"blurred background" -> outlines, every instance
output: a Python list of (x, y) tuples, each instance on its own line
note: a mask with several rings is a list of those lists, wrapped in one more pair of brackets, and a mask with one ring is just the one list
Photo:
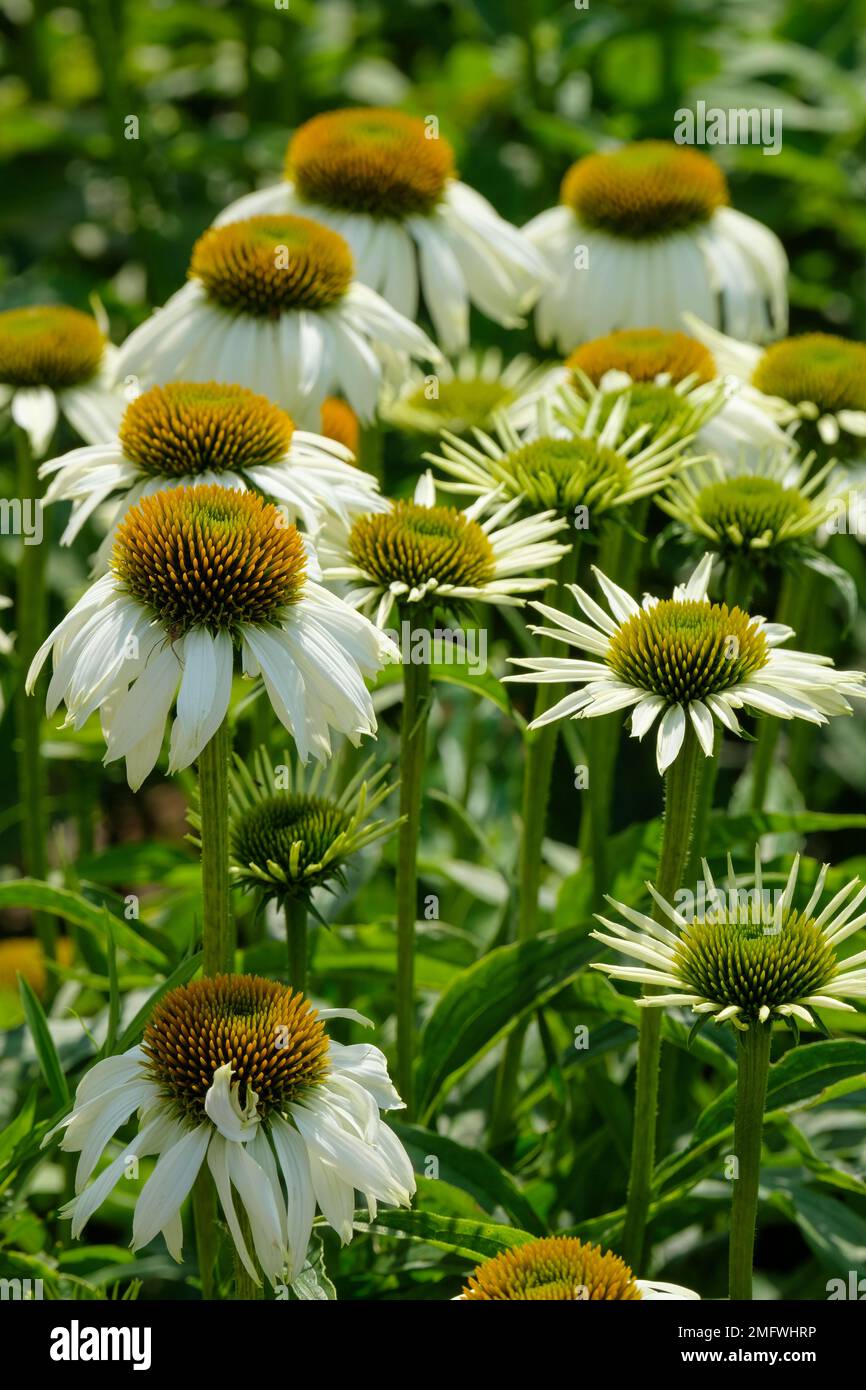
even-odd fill
[(0, 155), (4, 169), (0, 232), (0, 301), (3, 307), (53, 296), (84, 307), (97, 289), (111, 316), (116, 339), (180, 284), (194, 239), (226, 201), (279, 175), (288, 133), (302, 120), (335, 104), (386, 104), (440, 117), (442, 131), (455, 145), (461, 175), (517, 224), (554, 202), (567, 164), (605, 138), (672, 137), (675, 110), (703, 98), (708, 105), (778, 107), (784, 112), (784, 147), (776, 158), (748, 146), (717, 151), (731, 177), (734, 203), (780, 233), (791, 257), (794, 328), (823, 327), (861, 337), (866, 323), (866, 5), (863, 0), (659, 0), (582, 0), (584, 9), (568, 0), (388, 0), (195, 0), (97, 0), (59, 5), (46, 0), (0, 0)]
[[(105, 306), (115, 343), (182, 284), (193, 242), (223, 205), (248, 190), (278, 180), (289, 133), (316, 112), (342, 104), (382, 104), (436, 117), (455, 149), (460, 175), (518, 225), (554, 202), (569, 163), (611, 138), (672, 137), (676, 110), (694, 105), (781, 108), (785, 138), (776, 158), (753, 146), (712, 150), (729, 174), (734, 205), (775, 229), (789, 253), (792, 332), (815, 329), (866, 338), (866, 0), (589, 0), (585, 9), (567, 0), (284, 0), (81, 0), (0, 0), (0, 309), (49, 301)], [(521, 744), (493, 683), (490, 701), (450, 687), (437, 699), (421, 870), (425, 892), (443, 893), (443, 921), (431, 923), (421, 955), (421, 989), (432, 994), (502, 937), (516, 846)], [(51, 762), (52, 873), (119, 915), (129, 893), (141, 895), (144, 943), (175, 964), (195, 934), (200, 870), (185, 837), (188, 779), (152, 777), (139, 795), (130, 794), (118, 765), (102, 769), (103, 743), (95, 721), (74, 738), (57, 730), (57, 718), (45, 724), (45, 755)], [(621, 1199), (628, 1103), (620, 1085), (596, 1068), (594, 1087), (576, 1096), (545, 1051), (546, 1107), (565, 1116), (539, 1175), (535, 1139), (522, 1141), (516, 1161), (539, 1212), (589, 1222)], [(331, 913), (342, 931), (323, 933), (315, 969), (334, 996), (381, 1020), (389, 1015), (393, 950), (393, 846), (384, 847), (385, 874), (368, 871)], [(821, 1296), (826, 1274), (866, 1249), (866, 1218), (844, 1209), (830, 1218), (780, 1174), (775, 1227), (764, 1234), (765, 1295)], [(617, 787), (615, 861), (623, 870), (622, 897), (652, 871), (656, 846), (644, 823), (659, 814), (660, 792), (651, 750), (628, 743)], [(837, 720), (815, 747), (808, 802), (813, 811), (859, 811), (866, 793), (866, 743), (861, 720)], [(552, 833), (560, 844), (543, 902), (552, 926), (588, 919), (586, 886), (576, 872), (574, 768), (561, 752)], [(692, 1283), (675, 1261), (701, 1250), (696, 1286), (718, 1292), (724, 1217), (683, 1245), (682, 1222), (704, 1216), (686, 1203), (670, 1222), (672, 1276)], [(93, 533), (70, 550), (51, 549), (52, 622), (85, 585)], [(41, 1225), (51, 1199), (46, 1188), (0, 1240), (51, 1251), (69, 1243), (66, 1224)], [(447, 1122), (448, 1133), (478, 1143), (491, 1080), (472, 1076)], [(104, 1006), (109, 970), (91, 935), (81, 947), (82, 1013)], [(383, 1271), (372, 1277), (370, 1251), (352, 1249), (341, 1258), (340, 1293), (383, 1296)], [(863, 873), (862, 831), (817, 831), (810, 850)], [(11, 775), (0, 801), (0, 878), (17, 875), (18, 815)], [(388, 440), (388, 485), (398, 491), (417, 475), (423, 442)], [(105, 1285), (128, 1252), (111, 1254), (65, 1251), (60, 1261)], [(507, 332), (476, 315), (473, 341), (539, 354), (531, 329)], [(23, 1029), (0, 1046), (0, 1116), (21, 1104), (9, 1077)], [(162, 1253), (136, 1265), (152, 1294), (179, 1275)], [(119, 1242), (132, 1198), (122, 1192), (93, 1239)], [(424, 1296), (430, 1269), (408, 1275), (395, 1260), (390, 1296)], [(463, 1215), (477, 1214), (468, 1197), (442, 1181), (428, 1204)], [(397, 720), (382, 691), (379, 758), (395, 757)], [(0, 1027), (22, 1019), (13, 974), (0, 980)], [(728, 740), (722, 786), (730, 796), (747, 756), (747, 745)], [(121, 966), (121, 990), (149, 989), (153, 970), (133, 956)], [(648, 549), (645, 580), (662, 592), (676, 560)], [(13, 592), (17, 542), (0, 543), (0, 596)], [(274, 941), (251, 948), (246, 967), (274, 970), (282, 949)], [(631, 1040), (628, 1027), (599, 1024), (599, 1056)], [(498, 673), (514, 640), (498, 617), (490, 638)], [(0, 496), (13, 495), (11, 446), (0, 437)], [(863, 616), (836, 659), (862, 665)], [(0, 912), (0, 939), (29, 930), (29, 913)], [(82, 1026), (69, 1018), (64, 1065), (82, 1060)], [(866, 610), (863, 549), (853, 541), (846, 555)], [(839, 1149), (862, 1171), (862, 1122)], [(843, 605), (828, 585), (825, 623), (844, 629)], [(0, 723), (0, 762), (11, 766), (11, 710)], [(691, 1121), (674, 1113), (662, 1117), (667, 1138)], [(705, 1080), (689, 1058), (688, 1080), (706, 1102)], [(15, 677), (14, 658), (0, 665), (7, 696)], [(60, 433), (52, 453), (74, 447), (72, 435)]]

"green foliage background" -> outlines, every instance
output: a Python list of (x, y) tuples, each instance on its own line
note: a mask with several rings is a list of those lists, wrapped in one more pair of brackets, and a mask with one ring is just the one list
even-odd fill
[[(735, 205), (776, 229), (791, 256), (792, 325), (866, 337), (866, 3), (862, 0), (694, 0), (574, 4), (549, 0), (401, 0), (401, 4), (316, 0), (261, 3), (0, 0), (0, 307), (58, 299), (84, 308), (98, 294), (118, 340), (182, 283), (192, 242), (225, 202), (278, 176), (288, 133), (314, 112), (348, 103), (392, 104), (439, 118), (464, 178), (517, 224), (554, 202), (566, 166), (606, 137), (670, 137), (676, 109), (693, 104), (781, 107), (785, 143), (775, 159), (752, 147), (721, 151)], [(341, 1297), (451, 1298), (473, 1261), (523, 1232), (562, 1227), (615, 1243), (627, 1165), (635, 1004), (588, 971), (589, 887), (574, 855), (580, 809), (571, 778), (579, 742), (560, 754), (544, 900), (546, 930), (529, 959), (505, 944), (513, 891), (521, 742), (502, 687), (490, 677), (489, 699), (440, 683), (423, 843), (423, 889), (442, 905), (421, 936), (418, 970), (427, 1021), (421, 1047), (422, 1125), (399, 1129), (423, 1175), (415, 1212), (383, 1215), (377, 1233), (341, 1252), (326, 1238), (326, 1266)], [(102, 741), (95, 723), (74, 740), (47, 728), (57, 898), (16, 885), (17, 813), (8, 777), (0, 810), (0, 917), (5, 935), (22, 931), (37, 904), (64, 917), (76, 938), (75, 1008), (102, 1043), (107, 1026), (120, 1038), (159, 981), (188, 974), (198, 906), (198, 863), (183, 837), (186, 779), (152, 781), (133, 799), (116, 768), (101, 772)], [(761, 1297), (823, 1297), (827, 1279), (866, 1268), (866, 1121), (862, 1107), (866, 1044), (847, 1021), (848, 1040), (789, 1050), (774, 1076), (759, 1262)], [(1, 1271), (42, 1274), (55, 1295), (92, 1297), (142, 1287), (143, 1297), (195, 1297), (194, 1287), (157, 1246), (135, 1258), (125, 1249), (135, 1186), (123, 1183), (77, 1246), (55, 1212), (68, 1174), (60, 1159), (39, 1160), (37, 1143), (93, 1046), (71, 1012), (55, 1032), (60, 1067), (45, 1044), (40, 1072), (15, 996), (3, 991), (0, 1170)], [(687, 1048), (686, 1029), (668, 1019), (670, 1102), (661, 1118), (655, 1272), (721, 1297), (729, 1195), (721, 1164), (729, 1142), (732, 1039), (715, 1029)], [(734, 816), (745, 745), (730, 750), (721, 783), (733, 814), (716, 816), (713, 848), (746, 862), (757, 831), (772, 833), (781, 874), (795, 846), (835, 862), (834, 883), (862, 869), (866, 745), (860, 721), (849, 720), (810, 747), (808, 814), (782, 773), (774, 817)], [(388, 1035), (393, 967), (393, 848), (386, 848), (333, 904), (334, 931), (317, 933), (313, 990), (370, 1014)], [(612, 852), (616, 895), (637, 904), (656, 857), (660, 792), (650, 749), (628, 747), (619, 771)], [(519, 1009), (534, 1021), (516, 1138), (491, 1155), (483, 1142), (497, 1043)], [(86, 581), (85, 542), (69, 553), (53, 549), (50, 574), (56, 616)], [(247, 921), (245, 968), (280, 973), (283, 947), (260, 939)], [(398, 491), (418, 473), (418, 447), (389, 440), (389, 484)], [(531, 328), (509, 334), (478, 318), (474, 341), (536, 351)], [(381, 757), (396, 756), (393, 692), (383, 687)], [(840, 634), (845, 616), (828, 585), (818, 626)], [(666, 587), (671, 563), (648, 552), (643, 581)], [(863, 612), (866, 574), (859, 545), (840, 556), (854, 574)], [(861, 664), (862, 619), (844, 636), (841, 658)], [(16, 551), (4, 537), (0, 584), (12, 588)], [(494, 671), (515, 640), (497, 619)], [(125, 894), (141, 895), (141, 920), (124, 918)], [(574, 1051), (574, 1027), (591, 1028), (590, 1053)], [(0, 728), (4, 766), (12, 741), (8, 714)], [(5, 441), (0, 466), (5, 496), (12, 486)]]

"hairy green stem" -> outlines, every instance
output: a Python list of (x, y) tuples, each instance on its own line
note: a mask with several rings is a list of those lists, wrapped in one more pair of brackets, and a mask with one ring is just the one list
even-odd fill
[[(21, 851), (24, 870), (31, 877), (44, 880), (47, 874), (47, 828), (45, 815), (46, 791), (45, 763), (41, 755), (41, 728), (45, 697), (44, 671), (29, 697), (25, 689), (27, 674), (37, 650), (46, 636), (47, 618), (46, 565), (49, 546), (44, 534), (27, 535), (22, 524), (22, 544), (17, 576), (16, 611), (17, 653), (20, 664), (20, 678), (16, 692), (17, 763), (21, 809)], [(38, 467), (26, 433), (16, 425), (14, 429), (17, 471), (17, 495), (22, 507), (41, 508), (41, 488), (38, 477)], [(34, 914), (34, 928), (46, 957), (54, 959), (56, 951), (56, 928), (52, 917), (42, 912)]]
[[(228, 773), (231, 741), (229, 727), (226, 719), (202, 751), (198, 759), (202, 889), (203, 970), (205, 977), (231, 973), (234, 967), (234, 937), (230, 898)], [(215, 1222), (216, 1195), (211, 1174), (203, 1168), (192, 1193), (198, 1260), (204, 1298), (212, 1297), (220, 1241), (219, 1230)], [(237, 1286), (236, 1297), (248, 1297)]]
[(401, 723), (400, 790), (400, 815), (404, 818), (398, 831), (397, 896), (397, 979), (396, 983), (397, 1059), (396, 1064), (397, 1088), (406, 1106), (405, 1116), (411, 1119), (414, 1111), (415, 955), (415, 933), (417, 910), (417, 856), (419, 839), (423, 782), (426, 758), (426, 738), (431, 695), (430, 669), (425, 662), (412, 662), (411, 657), (404, 664), (404, 693)]
[[(758, 812), (764, 809), (780, 728), (780, 720), (772, 716), (762, 716), (758, 722), (756, 733), (757, 740), (752, 761), (751, 809)], [(805, 617), (814, 598), (814, 592), (809, 571), (801, 567), (796, 573), (790, 572), (785, 575), (781, 585), (775, 621), (792, 627), (796, 634), (801, 631)]]
[[(584, 815), (581, 819), (579, 845), (582, 859), (590, 858), (593, 876), (593, 905), (596, 910), (602, 908), (608, 887), (608, 847), (615, 771), (623, 729), (623, 714), (618, 713), (586, 721), (585, 730), (589, 775)], [(609, 525), (601, 547), (599, 566), (603, 573), (629, 593), (634, 589), (645, 544), (642, 534), (646, 527), (650, 501), (643, 497), (629, 508), (629, 531), (620, 525)]]
[[(245, 1267), (236, 1249), (234, 1249), (234, 1289), (232, 1297), (237, 1301), (264, 1300), (264, 1291), (262, 1283), (257, 1284)], [(254, 1249), (249, 1219), (245, 1210), (241, 1208), (237, 1214), (242, 1239), (254, 1266), (261, 1276)]]
[[(691, 851), (686, 876), (690, 882), (697, 874), (701, 858), (706, 852), (706, 840), (709, 818), (713, 808), (723, 736), (723, 729), (715, 727), (713, 754), (708, 758), (704, 758), (700, 782), (700, 789), (696, 808)], [(754, 576), (747, 559), (732, 559), (728, 565), (725, 578), (724, 601), (730, 611), (735, 607), (748, 611), (754, 584)]]
[(296, 898), (288, 901), (285, 908), (285, 917), (288, 959), (288, 981), (293, 990), (305, 993), (307, 986), (308, 954), (308, 913), (306, 899)]
[(214, 1184), (209, 1170), (203, 1166), (200, 1170), (194, 1183), (191, 1197), (199, 1272), (203, 1300), (211, 1300), (215, 1297), (220, 1241), (220, 1231), (217, 1222), (216, 1195)]
[[(537, 730), (527, 730), (524, 740), (524, 762), (521, 803), (521, 839), (519, 847), (516, 939), (523, 942), (538, 932), (539, 898), (543, 846), (559, 726), (553, 722)], [(526, 1025), (519, 1022), (509, 1035), (497, 1075), (491, 1112), (490, 1135), (492, 1143), (498, 1143), (510, 1128)], [(580, 543), (575, 542), (556, 567), (554, 593), (548, 601), (555, 607), (565, 604), (565, 587), (576, 579)], [(565, 693), (557, 684), (538, 684), (536, 691), (533, 719), (537, 719)], [(541, 645), (542, 656), (557, 654), (559, 645), (546, 638)]]
[(734, 1154), (737, 1164), (733, 1190), (729, 1251), (729, 1297), (733, 1300), (751, 1300), (764, 1110), (768, 1078), (772, 1032), (772, 1025), (755, 1023), (746, 1031), (738, 1031), (738, 1063), (734, 1134)]
[[(642, 1268), (655, 1153), (661, 1046), (661, 1009), (646, 1006), (640, 1012), (634, 1122), (622, 1250), (623, 1257), (633, 1270)], [(665, 775), (665, 805), (662, 839), (655, 885), (660, 896), (671, 902), (680, 886), (688, 857), (699, 784), (701, 751), (692, 728), (687, 724), (683, 745), (677, 758)], [(653, 916), (660, 922), (666, 920), (660, 908), (654, 904)]]
[(203, 971), (206, 976), (232, 972), (234, 965), (234, 939), (230, 900), (229, 857), (228, 770), (230, 748), (230, 733), (226, 720), (200, 754), (198, 763), (201, 830), (202, 912), (203, 930)]

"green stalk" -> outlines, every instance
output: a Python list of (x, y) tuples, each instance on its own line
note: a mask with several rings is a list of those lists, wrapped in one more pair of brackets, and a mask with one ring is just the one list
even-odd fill
[(225, 720), (200, 755), (198, 763), (199, 777), (203, 922), (203, 969), (205, 976), (232, 973), (234, 966), (234, 939), (230, 905), (229, 852), (228, 773), (230, 742), (229, 724)]
[[(764, 808), (781, 722), (777, 717), (763, 716), (758, 722), (756, 733), (757, 740), (752, 761), (752, 777), (751, 810), (760, 812)], [(811, 582), (814, 577), (808, 570), (802, 568), (795, 573), (789, 572), (785, 574), (780, 590), (775, 621), (790, 626), (799, 635), (810, 606), (814, 600), (814, 590)]]
[(306, 900), (302, 898), (293, 898), (286, 901), (285, 916), (288, 959), (288, 982), (293, 990), (305, 993), (307, 985), (308, 949), (308, 917)]
[[(633, 1270), (642, 1268), (654, 1162), (661, 1048), (661, 1009), (647, 1006), (640, 1011), (634, 1123), (625, 1219), (621, 1255)], [(698, 792), (702, 754), (693, 730), (688, 722), (680, 754), (665, 775), (665, 805), (662, 840), (655, 885), (659, 895), (670, 902), (680, 887), (688, 856)], [(665, 921), (661, 908), (654, 904), (653, 917), (659, 922)]]
[(404, 693), (401, 724), (400, 791), (400, 815), (405, 818), (399, 827), (396, 892), (397, 898), (397, 963), (396, 998), (397, 1046), (396, 1076), (397, 1088), (406, 1106), (405, 1118), (412, 1119), (414, 1106), (415, 960), (415, 930), (417, 911), (417, 862), (422, 794), (426, 755), (426, 737), (431, 697), (430, 669), (426, 662), (412, 662), (410, 651), (404, 665)]
[(763, 1119), (768, 1077), (772, 1032), (772, 1025), (755, 1023), (746, 1031), (738, 1031), (738, 1062), (734, 1136), (734, 1154), (739, 1165), (734, 1179), (729, 1250), (729, 1296), (731, 1300), (752, 1300), (753, 1263), (759, 1188)]
[[(593, 905), (596, 910), (603, 908), (605, 894), (608, 889), (608, 848), (615, 770), (623, 729), (623, 713), (588, 720), (585, 729), (589, 770), (585, 815), (581, 818), (579, 844), (582, 860), (588, 857), (592, 864), (593, 880)], [(638, 534), (632, 534), (622, 526), (610, 524), (602, 541), (599, 569), (628, 593), (634, 590), (645, 543), (641, 537), (647, 523), (650, 498), (641, 498), (629, 508), (629, 526)]]
[[(20, 664), (20, 678), (16, 692), (17, 759), (20, 803), (22, 809), (21, 832), (22, 863), (26, 874), (42, 881), (47, 877), (47, 827), (44, 813), (46, 794), (45, 763), (41, 755), (41, 727), (45, 698), (45, 674), (44, 670), (29, 697), (25, 689), (26, 677), (35, 654), (46, 635), (47, 618), (46, 569), (48, 544), (44, 534), (36, 544), (27, 544), (22, 528), (22, 546), (18, 569), (16, 601), (17, 653)], [(17, 472), (17, 495), (22, 507), (28, 502), (37, 507), (41, 493), (37, 465), (26, 432), (14, 426)], [(45, 956), (54, 960), (56, 953), (56, 928), (53, 919), (44, 913), (35, 913), (34, 926)]]
[[(522, 941), (533, 938), (538, 932), (539, 902), (543, 842), (546, 826), (553, 767), (559, 730), (556, 722), (525, 734), (521, 810), (522, 835), (519, 847), (516, 940)], [(490, 1133), (491, 1143), (499, 1143), (510, 1128), (526, 1026), (519, 1022), (509, 1035), (497, 1075), (491, 1112)], [(565, 587), (576, 579), (580, 544), (576, 540), (570, 550), (560, 558), (555, 574), (555, 588), (549, 601), (555, 608), (565, 604)], [(563, 688), (552, 684), (538, 684), (536, 691), (533, 718), (538, 718), (564, 694)], [(558, 654), (558, 643), (544, 638), (540, 649), (543, 656)]]
[[(198, 760), (202, 890), (203, 973), (206, 977), (232, 973), (234, 966), (234, 939), (230, 899), (228, 773), (231, 741), (229, 727), (226, 719), (201, 753)], [(197, 1251), (203, 1298), (212, 1299), (219, 1256), (220, 1236), (216, 1218), (216, 1195), (211, 1173), (202, 1167), (193, 1189), (193, 1206)], [(250, 1297), (238, 1277), (238, 1267), (245, 1282), (249, 1278), (236, 1259), (235, 1264), (236, 1297)]]
[(195, 1180), (191, 1196), (199, 1272), (202, 1289), (202, 1298), (209, 1301), (215, 1297), (216, 1280), (219, 1257), (220, 1231), (217, 1222), (216, 1194), (212, 1177), (208, 1169), (202, 1166)]
[[(713, 808), (721, 748), (723, 740), (723, 729), (716, 727), (713, 752), (710, 758), (704, 758), (693, 832), (692, 849), (686, 874), (689, 881), (697, 875), (701, 857), (706, 851), (706, 837), (709, 818)], [(754, 586), (754, 576), (747, 559), (735, 559), (729, 561), (725, 577), (724, 601), (729, 610), (736, 607), (748, 612)]]
[[(262, 1286), (255, 1283), (244, 1266), (239, 1256), (235, 1250), (234, 1259), (234, 1300), (241, 1301), (263, 1300), (264, 1296)], [(245, 1240), (246, 1245), (251, 1257), (255, 1262), (255, 1256), (253, 1252), (248, 1223), (244, 1214), (239, 1210), (238, 1217)]]

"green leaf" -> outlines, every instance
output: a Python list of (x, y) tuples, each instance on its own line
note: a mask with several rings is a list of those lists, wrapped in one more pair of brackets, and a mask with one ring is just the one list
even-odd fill
[(39, 1089), (38, 1084), (32, 1088), (19, 1112), (11, 1122), (7, 1124), (0, 1135), (0, 1174), (4, 1173), (6, 1165), (15, 1152), (17, 1146), (32, 1130), (35, 1118), (37, 1094)]
[(392, 1120), (390, 1126), (407, 1149), (417, 1171), (424, 1172), (429, 1156), (438, 1159), (437, 1177), (469, 1193), (487, 1210), (500, 1205), (512, 1220), (539, 1236), (546, 1233), (546, 1227), (510, 1175), (493, 1159), (481, 1150), (471, 1149), (449, 1138), (417, 1125), (411, 1125)]
[[(512, 704), (506, 688), (489, 670), (473, 673), (468, 665), (437, 663), (430, 663), (429, 672), (431, 681), (452, 684), (467, 690), (491, 703), (522, 729), (527, 723)], [(395, 663), (384, 668), (378, 678), (374, 688), (378, 689), (395, 684), (402, 684), (403, 678), (402, 666)]]
[(104, 1058), (112, 1055), (117, 1036), (120, 1016), (121, 1003), (117, 964), (117, 955), (113, 925), (110, 915), (106, 913), (107, 952), (109, 987), (109, 1001), (106, 1039), (103, 1050)]
[[(41, 911), (63, 918), (93, 934), (101, 946), (105, 945), (107, 908), (91, 902), (79, 894), (32, 879), (19, 879), (0, 884), (0, 908), (28, 908), (34, 911)], [(119, 918), (111, 917), (116, 943), (132, 957), (162, 970), (168, 964), (166, 954), (144, 939)]]
[(69, 1099), (69, 1091), (43, 1009), (40, 1003), (28, 982), (19, 974), (19, 987), (27, 1024), (31, 1033), (41, 1069), (54, 1103), (58, 1107), (66, 1105)]
[(783, 1188), (772, 1194), (771, 1203), (796, 1225), (816, 1257), (830, 1274), (847, 1282), (848, 1271), (862, 1271), (866, 1264), (866, 1221), (850, 1207), (830, 1196), (816, 1192), (803, 1183), (791, 1183), (787, 1176), (782, 1178)]
[(331, 1301), (337, 1298), (336, 1288), (325, 1270), (323, 1245), (319, 1235), (313, 1234), (304, 1267), (290, 1287), (298, 1301)]
[[(803, 1102), (813, 1100), (834, 1084), (849, 1078), (866, 1076), (866, 1042), (859, 1040), (829, 1040), (794, 1047), (770, 1068), (765, 1111), (788, 1109)], [(693, 1136), (694, 1142), (701, 1142), (726, 1129), (733, 1123), (736, 1089), (732, 1085), (706, 1108), (696, 1124)]]
[[(787, 1123), (789, 1110), (795, 1106), (811, 1107), (864, 1085), (863, 1077), (866, 1070), (866, 1042), (859, 1040), (830, 1040), (794, 1047), (770, 1068), (765, 1115), (770, 1123), (776, 1115), (783, 1123)], [(686, 1174), (695, 1179), (713, 1162), (717, 1146), (733, 1129), (736, 1089), (732, 1084), (706, 1108), (697, 1121), (689, 1148), (668, 1158), (657, 1166), (654, 1185), (660, 1190), (675, 1181), (683, 1181)]]
[(544, 933), (533, 939), (499, 947), (461, 973), (440, 997), (425, 1027), (421, 1041), (417, 1086), (422, 1118), (429, 1118), (443, 1092), (522, 1017), (570, 983), (597, 951), (580, 928), (566, 931)]
[(386, 1209), (377, 1214), (376, 1225), (407, 1237), (459, 1255), (475, 1263), (537, 1238), (528, 1232), (500, 1225), (472, 1221), (467, 1219), (443, 1216), (433, 1212), (397, 1209)]
[[(682, 1022), (680, 1018), (664, 1009), (662, 1017), (662, 1038), (710, 1065), (727, 1077), (735, 1076), (736, 1069), (733, 1041), (722, 1029), (715, 1028), (710, 1036), (695, 1035), (695, 1027)], [(630, 1023), (637, 1030), (642, 1012), (635, 999), (618, 991), (603, 974), (595, 971), (588, 971), (573, 982), (572, 991), (581, 1004), (618, 1020)]]
[(758, 812), (742, 815), (729, 815), (723, 812), (716, 812), (709, 818), (708, 837), (710, 855), (720, 855), (742, 843), (752, 846), (762, 835), (792, 833), (802, 835), (840, 830), (866, 828), (866, 815), (853, 813), (835, 814), (805, 811), (789, 813)]

